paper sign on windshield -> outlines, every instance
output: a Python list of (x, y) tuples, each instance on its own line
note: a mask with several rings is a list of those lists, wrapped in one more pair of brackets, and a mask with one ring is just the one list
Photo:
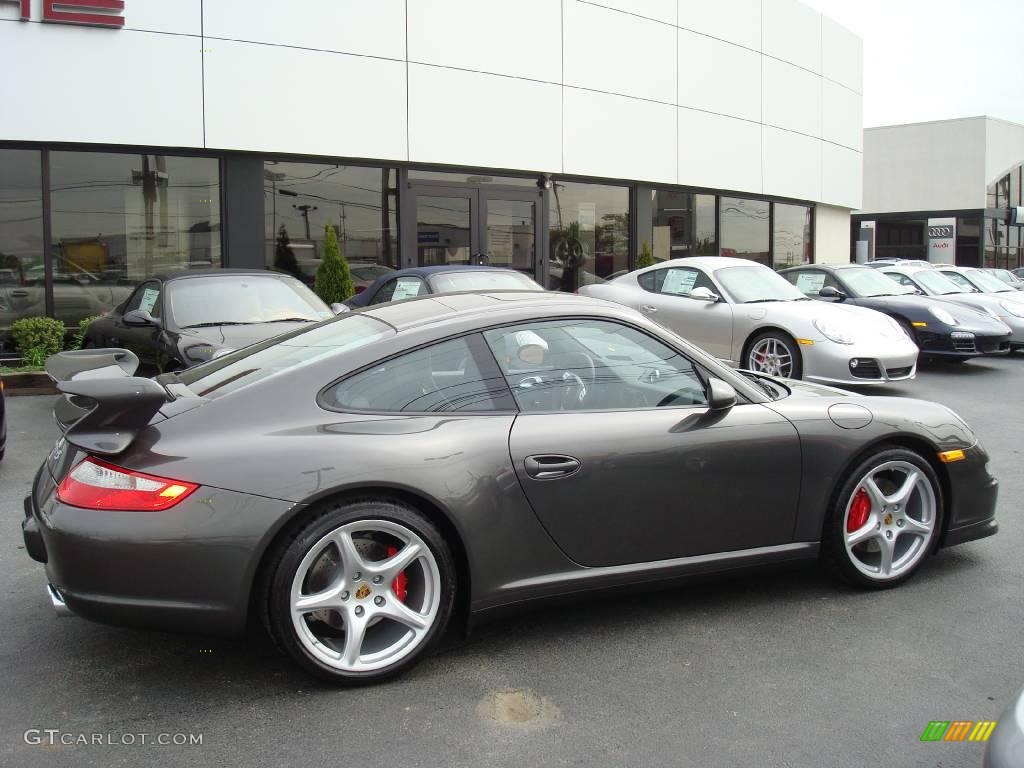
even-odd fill
[(158, 288), (145, 288), (140, 302), (139, 309), (151, 313), (159, 297), (160, 292)]

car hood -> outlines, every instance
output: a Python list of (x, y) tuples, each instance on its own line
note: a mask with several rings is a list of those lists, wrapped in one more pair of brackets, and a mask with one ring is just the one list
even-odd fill
[(777, 324), (795, 335), (817, 337), (821, 335), (813, 326), (813, 320), (821, 320), (848, 328), (856, 329), (858, 336), (901, 340), (905, 338), (901, 329), (893, 324), (890, 318), (874, 310), (849, 304), (831, 303), (809, 300), (772, 302), (734, 305), (737, 316), (745, 315), (750, 321)]
[(276, 322), (245, 325), (222, 325), (191, 329), (182, 329), (179, 334), (184, 338), (188, 338), (217, 347), (241, 348), (293, 330), (310, 324), (301, 322)]
[(982, 310), (953, 302), (942, 298), (919, 295), (904, 295), (906, 296), (867, 297), (858, 300), (864, 305), (885, 312), (897, 313), (905, 316), (912, 321), (921, 320), (933, 323), (936, 319), (930, 312), (931, 308), (942, 309), (951, 314), (957, 321), (957, 325), (968, 331), (991, 333), (1003, 333), (1008, 332), (1001, 322)]

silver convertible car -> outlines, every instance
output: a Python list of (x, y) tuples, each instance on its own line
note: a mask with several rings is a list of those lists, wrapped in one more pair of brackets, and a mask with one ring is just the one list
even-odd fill
[(98, 620), (191, 632), (241, 632), (251, 617), (261, 619), (278, 645), (308, 672), (342, 683), (380, 680), (412, 666), (451, 624), (459, 628), (544, 601), (746, 569), (822, 561), (834, 573), (867, 590), (890, 587), (909, 579), (936, 549), (995, 534), (996, 485), (986, 453), (967, 424), (945, 406), (906, 398), (865, 397), (825, 387), (735, 371), (633, 310), (610, 303), (556, 292), (435, 295), (375, 306), (275, 337), (178, 373), (147, 379), (130, 376), (137, 361), (125, 350), (85, 350), (55, 355), (46, 365), (65, 395), (54, 412), (67, 432), (43, 462), (25, 505), (24, 538), (28, 554), (44, 564), (50, 599), (59, 610)]
[(747, 260), (728, 257), (692, 257), (666, 261), (622, 276), (605, 284), (582, 287), (578, 293), (630, 306), (733, 365), (779, 377), (845, 384), (871, 384), (914, 378), (919, 349), (894, 320), (872, 309), (812, 301), (769, 267)]

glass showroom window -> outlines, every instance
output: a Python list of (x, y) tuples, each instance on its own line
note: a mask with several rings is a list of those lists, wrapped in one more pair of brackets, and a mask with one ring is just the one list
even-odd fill
[(956, 226), (956, 248), (955, 261), (958, 266), (980, 266), (980, 247), (981, 217), (971, 217), (969, 218), (958, 218)]
[(264, 206), (267, 267), (291, 273), (312, 284), (321, 256), (326, 224), (334, 225), (343, 255), (349, 260), (356, 289), (364, 288), (381, 275), (398, 266), (396, 173), (395, 169), (322, 164), (267, 161), (264, 165)]
[(652, 250), (655, 259), (660, 260), (698, 255), (717, 255), (715, 196), (671, 190), (652, 190), (653, 243)]
[(614, 274), (629, 269), (630, 238), (629, 233), (629, 188), (622, 187), (555, 181), (550, 198), (549, 221), (550, 254), (548, 288), (572, 292), (583, 285), (603, 281)]
[(119, 304), (130, 294), (134, 285), (150, 275), (179, 269), (221, 267), (221, 238), (219, 164), (215, 159), (157, 155), (80, 152), (51, 152), (50, 161), (54, 309), (56, 317), (71, 327), (84, 317), (101, 314)]
[(0, 334), (6, 337), (12, 323), (22, 317), (46, 315), (43, 252), (43, 221), (40, 152), (33, 150), (0, 150)]
[(810, 207), (775, 203), (774, 207), (773, 224), (773, 259), (776, 270), (813, 262), (812, 254), (811, 221), (812, 211)]
[(746, 199), (721, 197), (720, 203), (721, 248), (719, 253), (723, 256), (732, 256), (750, 259), (771, 266), (769, 234), (770, 206), (768, 202)]

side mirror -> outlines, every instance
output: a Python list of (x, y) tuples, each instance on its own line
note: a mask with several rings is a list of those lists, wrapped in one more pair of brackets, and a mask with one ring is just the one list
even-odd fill
[(335, 302), (330, 305), (330, 308), (336, 316), (350, 311), (350, 308), (344, 304)]
[(709, 405), (711, 411), (721, 411), (730, 409), (737, 403), (737, 394), (734, 388), (728, 383), (720, 379), (713, 377), (709, 379)]
[(137, 309), (129, 311), (123, 315), (122, 319), (125, 324), (131, 326), (147, 326), (160, 327), (160, 322), (152, 316), (150, 312), (146, 310)]
[(847, 294), (831, 286), (825, 286), (819, 290), (818, 295), (823, 298), (832, 299), (842, 301), (847, 298)]
[(693, 289), (689, 295), (689, 298), (709, 302), (718, 302), (720, 297), (716, 293), (705, 287), (700, 287)]

